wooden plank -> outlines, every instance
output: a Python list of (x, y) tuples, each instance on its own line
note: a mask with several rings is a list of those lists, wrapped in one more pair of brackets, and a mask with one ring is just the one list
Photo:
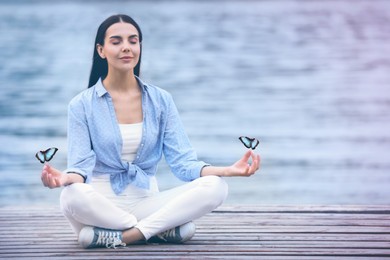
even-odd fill
[[(344, 234), (362, 234), (366, 233), (373, 234), (390, 234), (390, 227), (376, 227), (354, 226), (277, 226), (279, 227), (271, 226), (261, 226), (259, 227), (255, 226), (227, 227), (216, 227), (211, 225), (208, 227), (197, 227), (198, 232), (201, 232), (209, 234), (225, 233), (228, 232), (232, 234), (249, 234), (254, 233), (259, 235), (273, 233), (282, 233), (286, 234), (291, 233), (321, 233)], [(2, 228), (0, 231), (2, 233), (7, 233), (11, 235), (15, 235), (20, 234), (20, 228), (11, 227), (8, 229)], [(53, 229), (41, 230), (41, 234), (49, 234), (53, 232)]]
[(254, 213), (307, 213), (341, 213), (370, 214), (390, 214), (390, 205), (326, 205), (231, 205), (227, 206), (223, 206), (216, 210), (215, 213), (241, 212)]
[[(246, 204), (244, 205), (225, 205), (220, 207), (212, 213), (222, 213), (222, 214), (231, 212), (252, 213), (327, 213), (339, 213), (372, 214), (383, 214), (390, 215), (390, 205), (251, 205)], [(2, 216), (4, 212), (16, 213), (27, 212), (23, 215), (28, 215), (39, 214), (43, 216), (52, 216), (54, 215), (61, 216), (57, 206), (49, 206), (17, 207), (8, 206), (10, 207), (4, 207), (0, 209)]]
[(390, 206), (305, 206), (281, 206), (233, 205), (223, 207), (212, 213), (207, 215), (196, 221), (197, 227), (197, 232), (193, 239), (184, 245), (135, 245), (116, 250), (104, 249), (85, 250), (78, 246), (75, 235), (71, 232), (70, 227), (57, 207), (0, 208), (0, 258), (8, 258), (29, 259), (33, 258), (60, 259), (165, 259), (307, 259), (357, 259), (380, 259), (390, 257)]
[[(265, 248), (269, 247), (270, 248), (320, 248), (349, 249), (390, 249), (390, 242), (381, 242), (373, 241), (369, 242), (363, 241), (355, 241), (353, 244), (349, 241), (263, 241), (231, 240), (225, 240), (221, 239), (213, 242), (212, 244), (220, 247), (229, 246), (231, 249), (231, 246), (259, 246)], [(3, 241), (2, 246), (8, 248), (1, 251), (3, 253), (7, 252), (10, 253), (20, 250), (24, 251), (26, 246), (36, 244), (36, 242), (31, 241), (24, 243), (15, 243), (15, 241)], [(59, 244), (58, 241), (48, 240), (40, 240), (40, 245), (48, 248), (51, 247), (58, 249), (64, 249), (69, 247), (69, 241), (73, 246), (77, 245), (74, 240), (64, 240), (68, 244), (64, 245)], [(210, 241), (206, 240), (195, 240), (186, 244), (188, 246), (209, 246)], [(38, 248), (37, 248), (33, 250), (43, 250)]]

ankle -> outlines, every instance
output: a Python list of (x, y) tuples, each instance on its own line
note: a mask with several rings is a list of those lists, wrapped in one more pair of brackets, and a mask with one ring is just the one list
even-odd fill
[(122, 241), (127, 244), (130, 244), (145, 240), (145, 238), (143, 234), (138, 228), (134, 227), (132, 228), (131, 228), (122, 232)]

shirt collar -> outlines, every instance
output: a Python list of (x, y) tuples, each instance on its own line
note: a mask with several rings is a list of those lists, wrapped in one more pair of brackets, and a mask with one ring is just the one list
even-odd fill
[(136, 79), (138, 83), (141, 88), (142, 91), (146, 91), (147, 89), (147, 85), (137, 76), (135, 76)]
[(104, 86), (103, 87), (102, 81), (103, 80), (99, 79), (96, 84), (95, 86), (95, 90), (98, 96), (101, 97), (107, 93), (108, 93)]
[[(101, 78), (100, 78), (95, 85), (95, 90), (98, 96), (101, 97), (107, 93), (109, 93), (108, 92), (103, 85), (102, 82)], [(143, 83), (143, 81), (137, 76), (135, 76), (136, 79), (138, 83), (141, 88), (142, 92), (143, 91), (147, 90), (147, 85)]]

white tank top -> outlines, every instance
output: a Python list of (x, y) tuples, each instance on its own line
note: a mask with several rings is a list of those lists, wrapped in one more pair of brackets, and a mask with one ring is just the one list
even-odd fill
[[(119, 124), (119, 126), (122, 138), (122, 143), (123, 143), (122, 147), (121, 160), (129, 162), (133, 162), (135, 158), (142, 139), (143, 122), (139, 123), (131, 124)], [(158, 185), (157, 180), (155, 176), (150, 177), (150, 187), (149, 191), (158, 192)], [(109, 176), (101, 176), (100, 178), (96, 178), (96, 181), (109, 181)], [(130, 192), (131, 187), (129, 187), (127, 192)]]
[[(139, 201), (139, 198), (144, 198), (159, 191), (157, 181), (154, 175), (150, 180), (150, 186), (149, 190), (144, 190), (136, 187), (130, 184), (118, 197), (111, 188), (110, 180), (110, 176), (111, 175), (107, 174), (102, 175), (94, 176), (91, 183), (95, 190), (102, 194), (113, 202), (118, 206), (124, 210), (129, 211), (128, 207), (133, 201)], [(142, 136), (143, 123), (129, 124), (119, 124), (123, 144), (122, 149), (121, 158), (123, 161), (132, 162), (135, 158), (139, 146), (141, 142)]]
[(128, 124), (119, 124), (119, 126), (121, 133), (123, 142), (121, 158), (123, 161), (132, 162), (135, 158), (138, 148), (141, 142), (142, 137), (142, 133), (143, 123), (141, 122), (142, 123)]

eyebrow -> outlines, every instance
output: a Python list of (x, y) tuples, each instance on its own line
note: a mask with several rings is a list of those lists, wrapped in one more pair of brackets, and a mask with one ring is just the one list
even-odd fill
[[(122, 39), (122, 37), (121, 36), (113, 35), (114, 36), (110, 36), (109, 39)], [(134, 34), (135, 35), (131, 35), (127, 38), (133, 39), (134, 38), (138, 38), (138, 35)]]

